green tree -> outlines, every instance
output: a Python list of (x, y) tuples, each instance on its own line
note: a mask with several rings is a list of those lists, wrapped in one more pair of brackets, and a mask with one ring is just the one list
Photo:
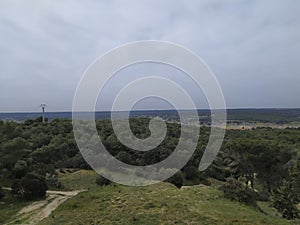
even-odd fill
[(244, 139), (238, 140), (239, 141), (234, 141), (227, 146), (228, 149), (227, 162), (233, 173), (234, 177), (244, 177), (246, 184), (250, 183), (252, 189), (254, 189), (254, 182), (259, 181), (263, 186), (266, 191), (270, 193), (279, 186), (281, 181), (285, 174), (284, 168), (286, 163), (292, 158), (291, 154), (286, 151), (279, 146), (273, 141), (251, 140), (244, 141)]
[(12, 185), (12, 193), (18, 196), (23, 199), (32, 200), (32, 199), (41, 198), (45, 197), (47, 189), (47, 185), (44, 177), (40, 175), (32, 173), (30, 173), (26, 175), (26, 176), (19, 180), (15, 180)]
[(300, 203), (300, 163), (298, 163), (298, 165), (294, 167), (292, 167), (289, 171), (289, 175), (288, 179), (284, 180), (282, 185), (274, 192), (273, 199), (273, 205), (281, 214), (282, 212), (282, 217), (288, 219), (293, 219), (300, 218), (300, 213), (296, 205)]
[(246, 184), (245, 186), (245, 181), (240, 180), (233, 178), (228, 178), (226, 182), (220, 188), (220, 190), (222, 190), (224, 194), (224, 197), (233, 200), (244, 203), (248, 205), (253, 206), (257, 208), (258, 206), (255, 198), (256, 194), (253, 190), (251, 190)]
[(197, 180), (199, 177), (199, 173), (198, 169), (193, 166), (185, 166), (183, 170), (185, 174), (185, 178), (188, 180)]
[(27, 166), (28, 166), (26, 161), (22, 160), (18, 160), (15, 165), (13, 170), (14, 176), (15, 178), (19, 179), (23, 177), (23, 175), (24, 177), (27, 171)]

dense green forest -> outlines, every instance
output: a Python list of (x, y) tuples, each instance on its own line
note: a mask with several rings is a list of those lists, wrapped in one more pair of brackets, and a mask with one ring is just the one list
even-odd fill
[[(202, 127), (196, 151), (184, 168), (167, 181), (178, 186), (200, 184), (211, 185), (211, 179), (217, 180), (222, 183), (220, 188), (224, 193), (225, 197), (257, 207), (256, 201), (270, 201), (277, 210), (281, 213), (284, 218), (291, 219), (299, 217), (297, 206), (300, 200), (300, 129), (282, 129), (260, 128), (249, 130), (227, 130), (224, 142), (220, 152), (212, 165), (205, 172), (199, 172), (197, 168), (209, 138), (210, 132), (210, 127)], [(73, 133), (72, 121), (67, 119), (55, 119), (47, 123), (43, 123), (41, 118), (27, 120), (21, 123), (0, 121), (0, 187), (10, 187), (14, 195), (24, 199), (30, 199), (43, 197), (48, 189), (63, 189), (63, 186), (57, 178), (57, 170), (65, 168), (90, 169), (89, 165), (85, 162), (78, 149)], [(180, 134), (180, 124), (174, 123), (167, 123), (168, 132), (165, 139), (157, 148), (147, 152), (140, 152), (128, 149), (119, 142), (113, 131), (110, 120), (98, 120), (96, 123), (99, 134), (104, 144), (113, 156), (126, 163), (134, 165), (149, 165), (160, 161), (168, 157), (176, 147)], [(148, 128), (149, 118), (131, 118), (130, 123), (133, 133), (140, 138), (145, 138), (151, 134)], [(4, 196), (0, 188), (0, 198)]]

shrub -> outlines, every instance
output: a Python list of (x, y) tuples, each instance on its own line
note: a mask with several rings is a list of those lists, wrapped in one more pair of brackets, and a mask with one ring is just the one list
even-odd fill
[(96, 183), (101, 186), (106, 186), (111, 184), (113, 182), (111, 180), (104, 177), (100, 175), (96, 178)]
[(183, 170), (185, 174), (185, 178), (188, 180), (197, 180), (199, 177), (199, 173), (198, 169), (192, 166), (188, 166), (183, 169)]
[(22, 160), (18, 160), (15, 165), (13, 171), (15, 178), (19, 179), (19, 178), (23, 177), (26, 173), (27, 167), (28, 166), (26, 161)]
[(225, 184), (223, 184), (220, 188), (220, 190), (222, 190), (224, 194), (224, 197), (236, 201), (244, 203), (251, 206), (258, 207), (258, 206), (255, 199), (256, 193), (243, 183), (246, 183), (233, 178), (228, 178)]
[(273, 199), (273, 205), (282, 215), (282, 217), (290, 220), (300, 218), (300, 214), (298, 208), (297, 210), (297, 205), (299, 202), (299, 197), (295, 192), (293, 189), (293, 186), (291, 182), (285, 180), (280, 188), (274, 192)]
[(12, 193), (18, 196), (23, 199), (32, 200), (32, 199), (41, 198), (45, 197), (47, 188), (47, 184), (46, 183), (45, 178), (37, 174), (31, 173), (30, 173), (21, 179), (17, 180), (16, 179), (12, 185)]
[(183, 185), (183, 175), (181, 171), (178, 172), (171, 177), (166, 180), (168, 182), (175, 185), (176, 187), (181, 188)]
[(1, 200), (4, 196), (4, 192), (1, 186), (0, 189), (0, 198)]

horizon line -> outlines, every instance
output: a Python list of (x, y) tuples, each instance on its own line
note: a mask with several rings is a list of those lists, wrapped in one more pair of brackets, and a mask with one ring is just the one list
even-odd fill
[[(94, 113), (101, 112), (133, 112), (152, 111), (179, 111), (177, 110), (184, 111), (190, 111), (195, 109), (177, 109), (171, 108), (169, 109), (138, 109), (127, 111), (129, 110), (122, 110), (112, 111), (108, 110), (98, 111), (75, 111), (75, 113), (81, 113), (96, 112)], [(296, 109), (300, 109), (300, 107), (227, 107), (229, 108), (225, 108), (225, 110), (262, 110), (269, 109), (278, 110), (291, 109), (289, 110)], [(39, 111), (0, 111), (1, 114), (8, 113), (42, 113)], [(73, 111), (72, 110), (68, 111), (62, 110), (64, 111), (47, 111), (44, 113), (73, 113)], [(197, 111), (200, 110), (204, 110), (209, 111), (212, 109), (206, 108), (198, 108)], [(213, 109), (216, 110), (224, 110), (222, 109)]]

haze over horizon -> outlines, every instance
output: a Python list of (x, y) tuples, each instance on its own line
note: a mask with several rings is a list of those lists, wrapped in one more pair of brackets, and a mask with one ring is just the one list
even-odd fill
[[(151, 39), (173, 42), (185, 46), (200, 56), (208, 65), (215, 74), (222, 88), (228, 108), (300, 108), (300, 66), (299, 62), (300, 42), (300, 1), (273, 1), (269, 0), (239, 1), (181, 1), (174, 4), (173, 0), (159, 1), (98, 1), (94, 0), (82, 1), (32, 1), (2, 0), (0, 4), (0, 69), (0, 112), (29, 112), (40, 111), (39, 105), (45, 102), (48, 106), (47, 111), (71, 111), (73, 99), (77, 84), (87, 67), (97, 58), (111, 49), (128, 42)], [(127, 83), (139, 76), (163, 74), (177, 82), (187, 89), (198, 108), (207, 108), (207, 104), (201, 91), (181, 73), (173, 69), (145, 64), (119, 72), (103, 92), (102, 108), (108, 110), (114, 95)], [(156, 99), (149, 99), (138, 104), (136, 109), (157, 109), (170, 108), (168, 104)]]
[[(275, 108), (271, 107), (267, 108), (246, 108), (248, 107), (240, 108), (228, 107), (225, 109), (230, 110), (269, 110), (267, 109), (274, 110), (291, 110), (296, 109), (294, 110), (299, 110), (300, 108), (291, 107), (279, 108), (281, 107)], [(0, 114), (19, 114), (17, 113), (24, 114), (41, 114), (41, 110), (37, 110), (33, 111), (0, 111)], [(174, 111), (177, 109), (171, 108), (149, 108), (147, 109), (132, 109), (131, 111), (155, 111)], [(72, 110), (65, 110), (59, 111), (61, 110), (56, 111), (48, 110), (46, 108), (45, 112), (46, 114), (49, 113), (72, 113)], [(211, 110), (208, 108), (198, 108), (197, 110), (201, 111), (202, 110), (206, 111), (207, 110)], [(99, 111), (97, 110), (94, 112), (98, 113), (107, 112), (111, 112), (109, 111)], [(194, 109), (179, 109), (183, 111), (193, 110)], [(125, 111), (114, 111), (117, 112), (127, 112)]]

